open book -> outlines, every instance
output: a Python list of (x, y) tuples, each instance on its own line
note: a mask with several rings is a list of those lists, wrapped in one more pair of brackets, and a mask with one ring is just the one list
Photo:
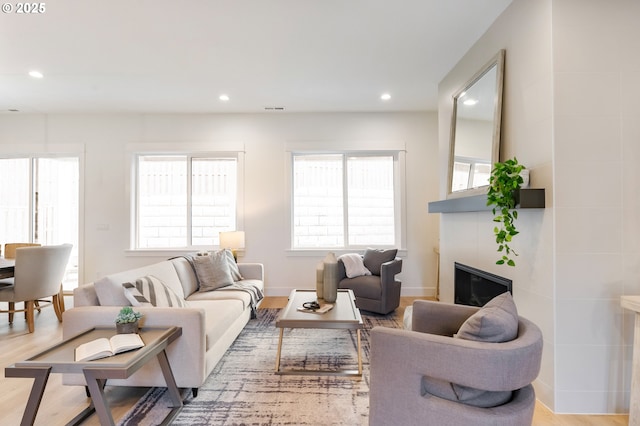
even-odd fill
[(75, 350), (75, 361), (88, 361), (108, 357), (113, 355), (142, 347), (145, 345), (139, 334), (117, 334), (109, 338), (101, 338), (79, 345)]

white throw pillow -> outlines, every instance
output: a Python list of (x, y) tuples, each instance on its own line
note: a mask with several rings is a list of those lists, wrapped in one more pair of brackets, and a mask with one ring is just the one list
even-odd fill
[(342, 261), (345, 267), (345, 272), (347, 277), (350, 278), (367, 275), (372, 275), (371, 271), (365, 267), (362, 256), (356, 253), (349, 253), (341, 255), (337, 259)]

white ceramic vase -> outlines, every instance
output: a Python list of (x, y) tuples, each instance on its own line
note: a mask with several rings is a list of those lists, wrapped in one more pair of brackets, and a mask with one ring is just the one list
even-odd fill
[(319, 299), (323, 299), (324, 297), (324, 261), (320, 261), (316, 267), (316, 288), (317, 298)]
[(337, 270), (337, 258), (333, 252), (329, 252), (323, 261), (324, 270), (323, 277), (323, 288), (324, 300), (329, 303), (335, 302), (337, 298), (337, 281), (338, 277)]

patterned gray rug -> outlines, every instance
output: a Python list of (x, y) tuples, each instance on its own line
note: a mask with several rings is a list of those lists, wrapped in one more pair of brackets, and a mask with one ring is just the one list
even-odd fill
[[(274, 325), (278, 309), (260, 309), (257, 319), (250, 321), (200, 389), (197, 398), (185, 391), (185, 405), (172, 425), (364, 425), (368, 424), (369, 358), (369, 330), (375, 326), (402, 327), (392, 315), (385, 316), (363, 313), (365, 328), (362, 332), (363, 378), (338, 376), (274, 375), (279, 330)], [(357, 334), (348, 330), (285, 329), (282, 353), (281, 368), (328, 369), (357, 369)], [(119, 425), (156, 425), (169, 411), (169, 399), (163, 388), (153, 388), (120, 420)]]

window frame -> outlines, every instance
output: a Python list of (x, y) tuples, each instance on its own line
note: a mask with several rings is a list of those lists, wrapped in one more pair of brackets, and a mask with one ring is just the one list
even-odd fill
[[(78, 162), (78, 227), (77, 231), (78, 239), (73, 251), (77, 253), (77, 286), (85, 282), (84, 253), (85, 225), (85, 145), (81, 143), (61, 143), (41, 144), (37, 143), (27, 144), (0, 144), (0, 158), (7, 159), (16, 159), (25, 158), (29, 160), (29, 186), (32, 190), (34, 186), (32, 164), (34, 159), (43, 158), (76, 158)], [(31, 239), (35, 230), (33, 228), (35, 218), (31, 216), (29, 226), (29, 233)], [(33, 216), (34, 205), (33, 194), (29, 195), (29, 210)], [(63, 289), (65, 294), (70, 294), (70, 288), (68, 287)]]
[[(453, 167), (454, 169), (453, 173), (455, 173), (455, 164), (469, 165), (469, 172), (467, 176), (467, 186), (464, 188), (477, 188), (488, 185), (488, 183), (481, 185), (475, 185), (473, 184), (478, 165), (488, 166), (491, 171), (491, 162), (486, 160), (472, 157), (457, 156), (455, 157)], [(454, 180), (454, 178), (451, 179)]]
[[(125, 251), (127, 255), (136, 256), (164, 256), (202, 250), (210, 250), (220, 246), (206, 245), (190, 245), (179, 247), (141, 248), (137, 246), (139, 233), (138, 218), (139, 205), (138, 194), (138, 158), (146, 156), (184, 156), (188, 158), (187, 171), (191, 170), (190, 160), (196, 158), (234, 158), (237, 162), (236, 203), (236, 230), (244, 230), (244, 145), (236, 143), (227, 143), (216, 146), (213, 150), (211, 144), (179, 144), (183, 149), (175, 150), (176, 144), (160, 144), (156, 145), (144, 144), (132, 144), (127, 147), (128, 155), (128, 166), (130, 173), (127, 189), (129, 196), (130, 211), (129, 249)], [(191, 178), (187, 184), (187, 208), (185, 213), (187, 217), (187, 242), (191, 242), (192, 207)]]
[[(338, 253), (345, 253), (362, 250), (368, 247), (379, 248), (397, 248), (404, 251), (406, 246), (406, 151), (402, 142), (394, 142), (334, 143), (326, 142), (317, 144), (311, 143), (288, 143), (286, 151), (286, 171), (288, 198), (288, 254), (294, 256), (316, 256), (320, 253), (325, 253), (329, 250)], [(332, 154), (344, 155), (343, 160), (345, 165), (348, 156), (362, 157), (369, 156), (392, 156), (394, 164), (394, 204), (395, 218), (394, 225), (395, 243), (391, 245), (346, 245), (342, 247), (328, 247), (298, 248), (294, 247), (294, 171), (293, 162), (295, 156), (304, 155), (330, 155)], [(347, 182), (347, 169), (343, 170), (344, 206), (345, 212), (348, 199)], [(345, 232), (348, 232), (347, 216), (344, 221)], [(345, 240), (348, 240), (348, 234), (345, 234)]]

